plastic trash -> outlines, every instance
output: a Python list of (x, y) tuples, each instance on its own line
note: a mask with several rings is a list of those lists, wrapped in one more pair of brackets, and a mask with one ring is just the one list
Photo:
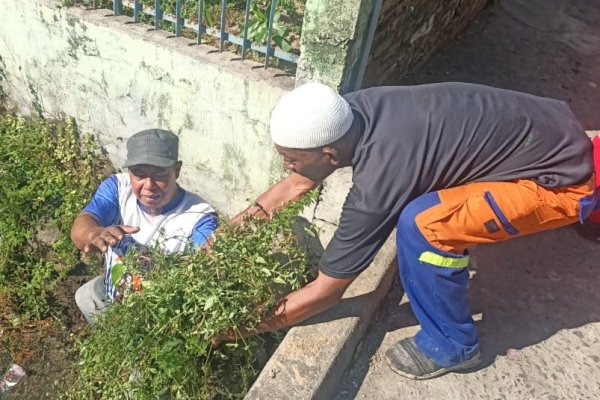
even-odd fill
[(508, 348), (506, 351), (506, 355), (509, 360), (514, 361), (520, 361), (522, 360), (522, 356), (521, 352), (517, 350), (512, 348)]
[(22, 378), (26, 376), (26, 372), (22, 367), (17, 364), (12, 363), (9, 367), (5, 373), (0, 381), (0, 396), (7, 394)]

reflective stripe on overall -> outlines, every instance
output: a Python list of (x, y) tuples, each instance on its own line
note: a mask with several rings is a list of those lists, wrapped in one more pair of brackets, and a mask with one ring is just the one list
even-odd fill
[(477, 350), (478, 344), (476, 329), (467, 305), (468, 261), (468, 247), (480, 243), (492, 243), (563, 226), (585, 219), (600, 200), (595, 189), (595, 176), (585, 183), (551, 190), (538, 185), (532, 180), (519, 180), (511, 182), (479, 182), (426, 194), (417, 198), (406, 206), (400, 216), (397, 226), (398, 263), (402, 283), (421, 328), (415, 339), (419, 349), (444, 367), (464, 360)]

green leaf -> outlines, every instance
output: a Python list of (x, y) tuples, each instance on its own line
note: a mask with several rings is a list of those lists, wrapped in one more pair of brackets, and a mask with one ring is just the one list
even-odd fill
[(274, 40), (277, 46), (281, 48), (283, 51), (287, 52), (291, 51), (292, 47), (290, 43), (287, 40), (280, 36), (278, 36), (274, 38)]
[(206, 301), (204, 307), (204, 311), (208, 311), (215, 303), (217, 301), (217, 297), (215, 296), (210, 296)]
[(256, 256), (254, 257), (256, 258), (254, 258), (257, 263), (263, 264), (267, 264), (267, 262), (262, 256), (258, 255)]
[(119, 283), (126, 269), (125, 265), (121, 263), (114, 265), (111, 270), (111, 281), (112, 285), (116, 287)]

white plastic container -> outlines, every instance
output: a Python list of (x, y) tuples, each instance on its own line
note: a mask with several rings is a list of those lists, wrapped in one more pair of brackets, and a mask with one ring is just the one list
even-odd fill
[(26, 376), (26, 372), (22, 367), (17, 364), (12, 363), (9, 367), (5, 373), (0, 381), (0, 396), (7, 394), (22, 378)]

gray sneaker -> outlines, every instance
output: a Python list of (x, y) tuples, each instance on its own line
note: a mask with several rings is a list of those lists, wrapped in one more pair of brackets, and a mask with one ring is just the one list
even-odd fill
[(417, 347), (413, 337), (401, 340), (395, 344), (386, 351), (386, 360), (391, 369), (398, 374), (411, 379), (422, 380), (433, 378), (452, 371), (468, 370), (478, 366), (481, 362), (480, 352), (477, 351), (468, 359), (459, 363), (446, 367), (441, 366), (420, 351)]

